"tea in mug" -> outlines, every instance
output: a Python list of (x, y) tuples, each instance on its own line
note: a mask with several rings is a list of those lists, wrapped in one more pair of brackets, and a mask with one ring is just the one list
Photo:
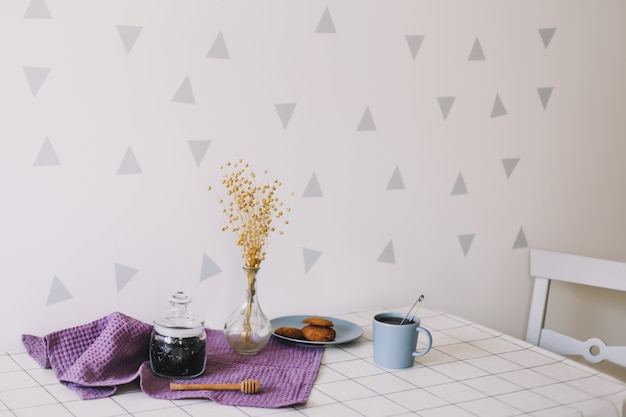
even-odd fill
[(404, 318), (400, 317), (386, 317), (378, 320), (382, 323), (397, 325), (401, 324), (404, 325), (410, 325), (415, 323), (411, 320), (406, 319), (402, 322)]

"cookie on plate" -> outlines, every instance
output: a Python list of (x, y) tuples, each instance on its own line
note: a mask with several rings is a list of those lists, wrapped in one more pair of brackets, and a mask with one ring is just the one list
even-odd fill
[(302, 328), (302, 334), (306, 340), (317, 342), (328, 342), (334, 340), (336, 334), (335, 330), (331, 327), (315, 325), (308, 325)]
[(297, 328), (289, 327), (280, 327), (274, 330), (274, 332), (278, 335), (294, 339), (304, 340), (305, 338), (303, 335), (302, 330)]
[(308, 317), (302, 320), (302, 322), (306, 324), (324, 327), (333, 327), (334, 323), (330, 320), (324, 318), (318, 317)]

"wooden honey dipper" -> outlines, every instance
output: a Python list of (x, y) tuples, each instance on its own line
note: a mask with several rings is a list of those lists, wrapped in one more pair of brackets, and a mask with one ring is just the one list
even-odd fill
[(239, 390), (244, 393), (249, 394), (255, 394), (259, 392), (261, 388), (260, 381), (256, 379), (247, 378), (239, 383), (225, 383), (203, 384), (187, 383), (189, 384), (181, 383), (170, 383), (170, 390), (178, 391), (183, 390), (235, 390)]

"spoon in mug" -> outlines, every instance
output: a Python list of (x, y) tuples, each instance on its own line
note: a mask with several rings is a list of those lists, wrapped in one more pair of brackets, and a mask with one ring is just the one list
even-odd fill
[[(423, 293), (422, 295), (420, 295), (416, 301), (411, 307), (400, 323), (400, 325), (402, 325), (408, 317), (411, 312), (415, 307), (417, 304), (418, 306), (414, 314), (413, 315), (411, 320), (413, 320), (417, 311), (421, 305), (422, 300), (423, 302), (424, 297)], [(418, 304), (419, 302), (419, 306)]]

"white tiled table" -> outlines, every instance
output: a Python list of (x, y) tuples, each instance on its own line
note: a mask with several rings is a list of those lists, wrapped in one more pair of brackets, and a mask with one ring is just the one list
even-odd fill
[[(397, 416), (450, 417), (478, 416), (483, 417), (535, 416), (539, 417), (626, 416), (623, 409), (626, 402), (626, 385), (611, 377), (562, 357), (490, 329), (447, 314), (421, 309), (422, 325), (432, 330), (434, 342), (432, 351), (417, 360), (413, 368), (392, 371), (378, 367), (373, 363), (371, 319), (378, 311), (333, 315), (363, 326), (364, 336), (350, 344), (325, 349), (321, 367), (309, 400), (306, 404), (280, 409), (267, 409), (224, 406), (205, 400), (184, 400), (172, 401), (152, 399), (142, 392), (136, 384), (125, 386), (114, 396), (102, 399), (83, 401), (72, 391), (59, 384), (51, 370), (41, 368), (25, 353), (0, 353), (0, 416), (91, 417), (130, 416), (153, 417), (206, 416), (213, 415), (223, 417), (266, 416), (350, 417), (354, 416), (377, 417)], [(408, 311), (408, 306), (393, 310)]]

